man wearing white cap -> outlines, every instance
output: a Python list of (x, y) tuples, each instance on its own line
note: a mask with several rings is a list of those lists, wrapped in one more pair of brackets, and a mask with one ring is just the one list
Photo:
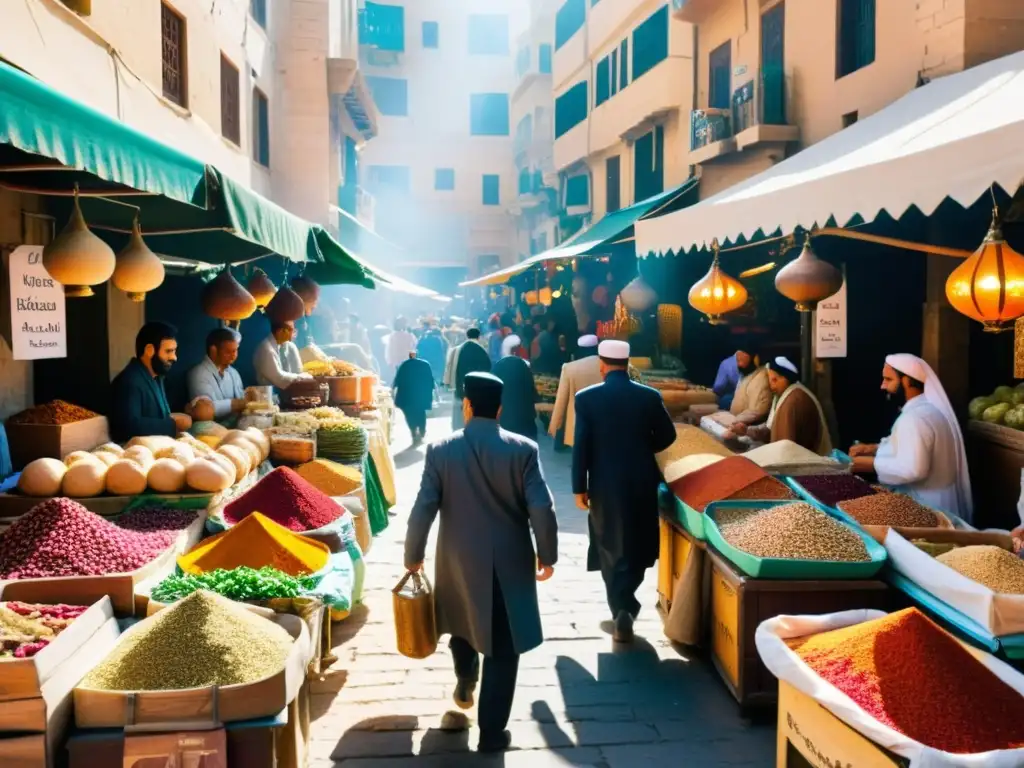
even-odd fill
[(615, 621), (614, 638), (619, 643), (633, 640), (633, 623), (641, 605), (634, 594), (644, 579), (645, 571), (657, 561), (659, 546), (657, 490), (662, 477), (654, 455), (672, 445), (677, 433), (659, 392), (631, 381), (628, 374), (629, 343), (605, 339), (597, 348), (602, 383), (582, 390), (577, 395), (572, 470), (573, 491), (579, 508), (589, 511), (589, 533), (588, 570), (600, 570), (606, 587), (608, 603)]
[(745, 435), (757, 442), (776, 442), (782, 440), (789, 440), (821, 455), (827, 455), (832, 449), (827, 422), (817, 397), (801, 383), (798, 367), (788, 359), (780, 356), (767, 364), (769, 385), (774, 397), (765, 425), (756, 427), (749, 426), (742, 422), (735, 423), (726, 434), (726, 438)]
[(874, 472), (882, 483), (910, 495), (922, 504), (956, 516), (970, 523), (973, 507), (970, 480), (960, 425), (936, 374), (924, 360), (911, 354), (887, 355), (883, 368), (881, 388), (890, 398), (901, 402), (901, 412), (893, 426), (891, 435), (876, 445), (855, 444), (850, 451), (856, 472), (867, 473)]
[(564, 444), (569, 447), (573, 445), (575, 425), (575, 399), (577, 394), (585, 388), (602, 382), (599, 360), (596, 355), (598, 343), (598, 337), (594, 335), (584, 335), (576, 342), (579, 348), (578, 359), (563, 365), (559, 381), (556, 399), (552, 413), (548, 433), (557, 440), (557, 433), (564, 428)]

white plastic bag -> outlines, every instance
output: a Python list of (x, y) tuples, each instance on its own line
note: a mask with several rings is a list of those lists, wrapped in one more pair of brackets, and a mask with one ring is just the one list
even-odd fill
[[(779, 680), (785, 682), (812, 698), (849, 726), (879, 746), (908, 759), (912, 768), (1019, 768), (1024, 765), (1024, 749), (1003, 750), (967, 755), (946, 753), (921, 744), (874, 719), (845, 694), (811, 670), (796, 653), (787, 646), (784, 640), (837, 629), (884, 617), (886, 613), (875, 610), (853, 610), (817, 616), (778, 616), (761, 623), (755, 632), (755, 643), (759, 654), (766, 667)], [(993, 656), (964, 644), (964, 648), (1001, 680), (1024, 696), (1024, 676)]]

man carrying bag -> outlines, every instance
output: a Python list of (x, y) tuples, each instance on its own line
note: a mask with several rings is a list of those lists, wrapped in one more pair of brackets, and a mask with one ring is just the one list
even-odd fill
[[(467, 374), (462, 409), (467, 426), (446, 439), (427, 447), (421, 487), (410, 516), (405, 546), (405, 565), (410, 572), (421, 571), (430, 530), (439, 511), (442, 522), (438, 538), (434, 585), (437, 632), (451, 634), (450, 646), (454, 659), (457, 682), (453, 698), (461, 709), (470, 709), (480, 673), (479, 653), (485, 656), (479, 708), (480, 752), (494, 752), (508, 749), (511, 737), (506, 728), (511, 711), (520, 655), (540, 645), (543, 639), (535, 582), (549, 579), (557, 560), (557, 527), (553, 499), (540, 467), (537, 445), (533, 441), (500, 429), (497, 422), (503, 386), (501, 380), (488, 373)], [(535, 553), (531, 529), (538, 545)]]

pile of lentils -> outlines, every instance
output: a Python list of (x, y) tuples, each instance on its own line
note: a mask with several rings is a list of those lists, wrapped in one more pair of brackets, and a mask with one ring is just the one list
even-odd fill
[(294, 642), (290, 634), (281, 626), (248, 610), (244, 606), (207, 591), (197, 591), (141, 623), (113, 649), (110, 655), (87, 675), (80, 685), (86, 688), (121, 691), (157, 691), (251, 683), (276, 674), (283, 669)]
[(145, 516), (142, 511), (123, 516), (116, 524), (88, 510), (83, 505), (66, 498), (53, 498), (37, 505), (13, 523), (0, 537), (0, 579), (21, 579), (72, 576), (90, 576), (130, 572), (142, 567), (163, 553), (175, 542), (180, 530), (195, 519), (195, 512), (176, 510), (151, 511)]
[(738, 549), (760, 558), (777, 558), (840, 562), (863, 562), (871, 560), (864, 541), (855, 531), (808, 504), (797, 502), (766, 508), (740, 508), (719, 510), (716, 515), (716, 522), (725, 540)]
[(849, 474), (834, 474), (832, 475), (813, 475), (797, 476), (792, 479), (797, 482), (812, 496), (824, 505), (830, 507), (835, 507), (839, 502), (873, 495), (877, 492), (867, 482), (856, 476)]
[(862, 525), (933, 528), (939, 526), (939, 519), (934, 511), (920, 504), (908, 496), (898, 493), (884, 492), (839, 502), (838, 508), (858, 521)]
[(937, 556), (936, 559), (954, 570), (996, 592), (1008, 594), (1024, 595), (1024, 560), (1009, 551), (993, 545), (974, 545), (959, 547)]

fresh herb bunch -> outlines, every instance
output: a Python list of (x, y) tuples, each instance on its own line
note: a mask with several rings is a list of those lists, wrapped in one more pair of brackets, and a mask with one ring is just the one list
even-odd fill
[(244, 566), (229, 570), (220, 569), (202, 574), (170, 575), (152, 590), (152, 598), (163, 603), (171, 603), (203, 589), (215, 592), (230, 599), (239, 601), (297, 597), (315, 586), (316, 580), (311, 576), (293, 577), (269, 566), (256, 569)]

